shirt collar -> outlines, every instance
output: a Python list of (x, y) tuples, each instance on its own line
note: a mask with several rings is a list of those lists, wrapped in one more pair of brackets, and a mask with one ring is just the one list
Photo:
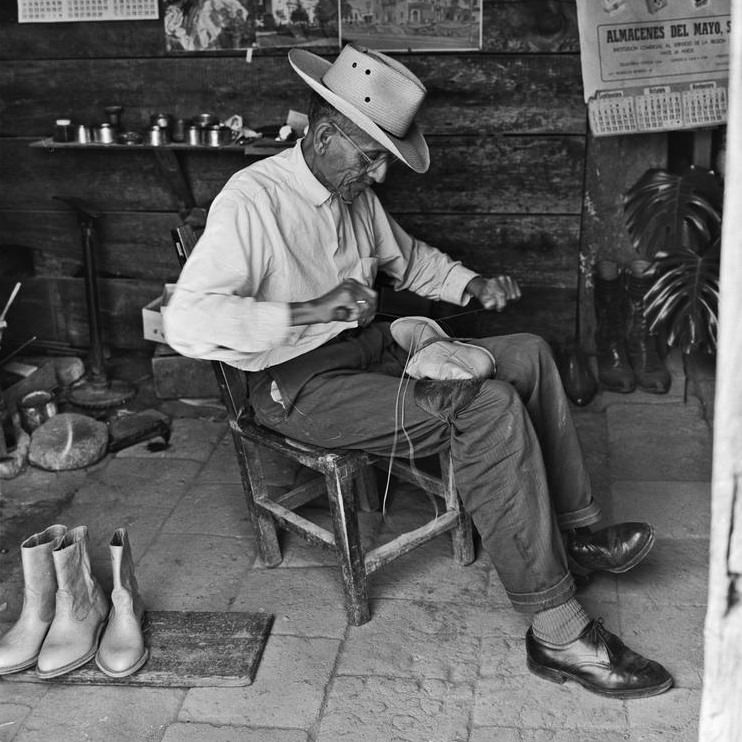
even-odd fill
[(298, 188), (305, 193), (309, 201), (318, 207), (331, 199), (333, 195), (316, 177), (309, 168), (305, 160), (301, 147), (302, 139), (298, 139), (291, 153), (290, 157), (295, 167), (293, 168), (298, 182)]

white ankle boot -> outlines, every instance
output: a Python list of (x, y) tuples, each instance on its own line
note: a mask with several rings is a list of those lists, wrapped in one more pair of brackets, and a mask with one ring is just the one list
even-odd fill
[(54, 617), (57, 585), (52, 551), (67, 532), (67, 526), (55, 524), (28, 538), (21, 545), (21, 554), (24, 582), (24, 597), (22, 610), (17, 621), (0, 640), (0, 675), (18, 672), (36, 665), (40, 649)]
[(112, 604), (106, 629), (95, 657), (96, 663), (103, 673), (112, 677), (124, 677), (130, 675), (144, 665), (148, 658), (148, 651), (145, 645), (141, 626), (144, 615), (144, 609), (138, 589), (129, 539), (125, 528), (117, 528), (109, 544), (113, 577)]
[(37, 675), (42, 678), (53, 678), (71, 671), (83, 665), (95, 655), (108, 611), (108, 603), (100, 586), (91, 572), (87, 530), (87, 526), (79, 526), (68, 531), (52, 550), (57, 583), (55, 614), (37, 659)]

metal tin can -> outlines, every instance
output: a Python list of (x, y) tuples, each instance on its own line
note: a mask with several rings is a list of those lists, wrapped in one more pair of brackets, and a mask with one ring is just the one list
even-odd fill
[(188, 127), (187, 136), (187, 143), (190, 145), (196, 146), (201, 144), (201, 128), (196, 125), (192, 125)]
[(57, 413), (57, 406), (53, 396), (50, 392), (43, 390), (38, 390), (29, 393), (23, 396), (19, 404), (19, 409), (21, 421), (21, 425), (26, 432), (30, 434), (37, 428)]
[(147, 136), (147, 144), (154, 146), (161, 146), (163, 143), (163, 133), (161, 128), (157, 125), (153, 125), (148, 129)]
[(54, 134), (53, 139), (57, 142), (70, 142), (74, 141), (75, 137), (71, 119), (67, 118), (58, 118), (55, 122)]
[(92, 139), (90, 128), (89, 126), (84, 124), (77, 125), (76, 136), (76, 141), (79, 143), (90, 143)]
[(186, 137), (186, 133), (185, 122), (183, 119), (176, 119), (173, 124), (172, 133), (172, 140), (175, 142), (181, 142), (185, 141)]
[(222, 145), (221, 136), (221, 127), (218, 123), (208, 127), (207, 132), (207, 145), (214, 147), (218, 147)]
[(107, 144), (114, 143), (115, 139), (114, 130), (110, 123), (104, 122), (93, 129), (93, 140), (98, 143)]

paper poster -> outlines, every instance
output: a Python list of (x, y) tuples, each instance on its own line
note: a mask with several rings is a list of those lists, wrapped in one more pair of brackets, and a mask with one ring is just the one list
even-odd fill
[(412, 52), (417, 51), (469, 51), (482, 49), (482, 0), (443, 0), (439, 2), (411, 2), (407, 0), (385, 0), (373, 3), (366, 0), (341, 0), (341, 45), (351, 41), (382, 51)]
[(695, 128), (726, 123), (729, 61), (729, 41), (731, 25), (730, 0), (577, 0), (583, 80), (591, 130), (595, 136)]
[(36, 23), (86, 21), (133, 20), (154, 19), (159, 18), (158, 0), (18, 0), (18, 23)]

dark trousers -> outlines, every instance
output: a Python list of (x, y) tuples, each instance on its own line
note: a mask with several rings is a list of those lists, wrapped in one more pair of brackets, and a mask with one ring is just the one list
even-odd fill
[(548, 345), (538, 336), (523, 334), (474, 339), (469, 342), (487, 348), (497, 360), (496, 378), (477, 382), (446, 382), (411, 379), (402, 375), (407, 353), (393, 342), (386, 323), (373, 323), (287, 363), (249, 375), (250, 399), (259, 422), (287, 436), (330, 448), (354, 448), (385, 456), (425, 457), (450, 447), (457, 488), (516, 610), (531, 612), (559, 605), (574, 594), (575, 586), (568, 568), (560, 530), (593, 524), (601, 517), (591, 494), (589, 479), (563, 387)]

